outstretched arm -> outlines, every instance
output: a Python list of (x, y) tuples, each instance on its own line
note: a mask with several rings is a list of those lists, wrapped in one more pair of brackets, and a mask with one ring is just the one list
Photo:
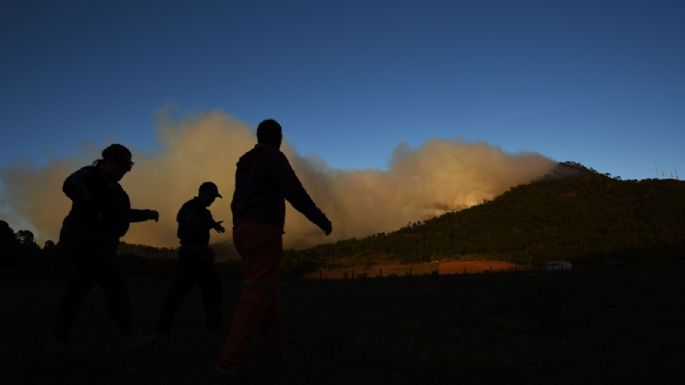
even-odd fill
[(223, 221), (215, 221), (210, 213), (198, 211), (194, 211), (196, 212), (184, 213), (179, 212), (177, 219), (179, 223), (183, 222), (186, 227), (192, 228), (196, 228), (213, 229), (220, 233), (224, 233), (225, 229), (222, 225)]
[(322, 229), (326, 235), (332, 233), (332, 225), (330, 221), (322, 211), (318, 208), (302, 185), (284, 154), (279, 152), (277, 158), (273, 172), (275, 178), (284, 193), (285, 197), (292, 206), (303, 214), (313, 223)]
[(159, 213), (155, 210), (146, 209), (142, 210), (138, 209), (129, 209), (129, 222), (140, 222), (148, 220), (154, 220), (156, 223), (159, 219)]

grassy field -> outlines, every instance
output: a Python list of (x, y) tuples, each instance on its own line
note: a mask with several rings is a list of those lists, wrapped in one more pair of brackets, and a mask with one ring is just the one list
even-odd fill
[[(523, 271), (464, 275), (283, 282), (281, 292), (285, 309), (289, 383), (293, 384), (685, 384), (685, 260), (665, 260), (657, 262), (627, 264), (618, 269), (591, 269), (566, 272)], [(146, 350), (125, 359), (113, 324), (109, 321), (101, 292), (97, 289), (90, 294), (77, 321), (69, 355), (55, 354), (50, 338), (55, 308), (65, 288), (65, 277), (18, 270), (0, 272), (0, 299), (3, 309), (0, 319), (0, 384), (202, 384), (219, 352), (240, 292), (236, 281), (225, 281), (225, 329), (217, 335), (206, 332), (199, 291), (195, 290), (178, 311), (172, 335)], [(130, 276), (134, 304), (142, 331), (153, 332), (160, 304), (172, 277), (168, 274)]]

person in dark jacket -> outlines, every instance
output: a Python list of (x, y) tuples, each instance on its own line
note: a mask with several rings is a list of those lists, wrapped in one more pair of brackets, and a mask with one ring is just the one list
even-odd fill
[(215, 221), (207, 207), (211, 205), (217, 197), (222, 198), (216, 185), (211, 182), (205, 182), (200, 186), (198, 196), (184, 203), (177, 215), (178, 228), (177, 235), (180, 240), (179, 261), (176, 278), (168, 292), (163, 304), (158, 326), (158, 333), (163, 334), (169, 333), (175, 311), (197, 283), (201, 289), (207, 320), (207, 326), (210, 331), (220, 330), (221, 322), (222, 285), (214, 265), (214, 252), (209, 246), (210, 230), (213, 229), (220, 233), (226, 232), (221, 221)]
[(332, 225), (324, 213), (317, 207), (300, 182), (284, 154), (279, 150), (282, 139), (281, 127), (275, 120), (269, 119), (260, 123), (257, 130), (258, 144), (239, 159), (235, 176), (235, 189), (231, 206), (233, 217), (233, 241), (243, 263), (243, 287), (232, 325), (217, 364), (217, 372), (229, 376), (244, 372), (249, 362), (249, 349), (251, 337), (258, 336), (266, 359), (277, 364), (283, 361), (282, 312), (278, 297), (277, 282), (283, 250), (282, 236), (285, 217), (285, 200), (323, 230), (326, 235), (331, 233)]
[(69, 176), (63, 184), (63, 191), (72, 202), (71, 210), (65, 218), (61, 229), (59, 245), (60, 249), (75, 264), (75, 274), (71, 280), (58, 308), (55, 338), (63, 341), (68, 339), (75, 317), (85, 297), (95, 284), (99, 285), (103, 290), (110, 315), (115, 322), (122, 336), (130, 336), (134, 327), (128, 285), (117, 254), (119, 239), (126, 234), (131, 222), (139, 222), (149, 220), (159, 221), (158, 211), (131, 209), (128, 195), (118, 182), (131, 170), (133, 165), (131, 152), (124, 146), (119, 144), (113, 144), (102, 151), (102, 159), (97, 160), (94, 165), (83, 167)]

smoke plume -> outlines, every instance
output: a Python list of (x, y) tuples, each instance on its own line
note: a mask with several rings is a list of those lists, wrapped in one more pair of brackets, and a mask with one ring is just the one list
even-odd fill
[[(404, 144), (399, 144), (392, 155), (388, 170), (339, 170), (328, 167), (323, 160), (299, 156), (286, 140), (282, 148), (308, 192), (333, 223), (334, 232), (329, 238), (288, 205), (285, 241), (288, 246), (307, 246), (322, 242), (395, 230), (411, 222), (426, 219), (449, 211), (462, 209), (495, 197), (513, 186), (527, 182), (548, 172), (555, 163), (540, 155), (528, 153), (510, 154), (485, 143), (473, 143), (456, 140), (431, 140), (415, 150)], [(225, 199), (217, 199), (210, 209), (217, 220), (224, 219), (227, 229), (231, 224), (230, 201), (234, 187), (235, 164), (240, 156), (255, 145), (256, 139), (252, 129), (224, 114), (217, 112), (197, 115), (178, 122), (166, 119), (159, 123), (158, 131), (161, 151), (154, 154), (146, 154), (133, 148), (135, 167), (121, 182), (131, 199), (132, 207), (158, 209), (161, 221), (132, 224), (125, 242), (161, 246), (177, 246), (175, 216), (181, 204), (197, 194), (197, 188), (203, 181), (210, 180), (216, 183)], [(62, 220), (69, 210), (70, 202), (61, 191), (63, 181), (72, 172), (98, 158), (100, 150), (92, 146), (70, 160), (58, 160), (45, 167), (18, 165), (2, 170), (0, 177), (5, 190), (0, 193), (0, 215), (11, 222), (31, 223), (39, 240), (57, 239)], [(212, 234), (213, 242), (230, 238), (230, 231), (223, 235)], [(284, 127), (284, 135), (287, 139), (288, 127)]]

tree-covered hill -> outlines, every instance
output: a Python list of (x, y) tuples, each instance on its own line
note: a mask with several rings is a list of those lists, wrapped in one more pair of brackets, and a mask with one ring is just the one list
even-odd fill
[(388, 261), (414, 262), (448, 258), (484, 258), (505, 260), (529, 264), (536, 264), (555, 259), (582, 259), (640, 253), (644, 254), (658, 250), (685, 250), (685, 182), (674, 180), (635, 180), (623, 181), (570, 162), (559, 163), (552, 173), (528, 184), (518, 186), (488, 202), (457, 212), (453, 212), (419, 223), (415, 223), (388, 234), (377, 234), (361, 239), (351, 239), (290, 252), (293, 263), (322, 266), (371, 264)]

